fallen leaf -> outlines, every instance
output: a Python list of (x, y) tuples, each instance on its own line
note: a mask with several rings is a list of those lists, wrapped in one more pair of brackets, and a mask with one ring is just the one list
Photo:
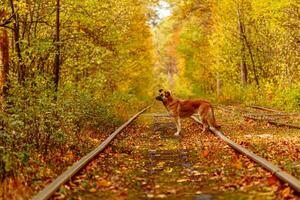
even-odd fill
[(167, 168), (166, 167), (165, 172), (170, 173), (173, 171), (173, 168)]
[(285, 189), (280, 192), (281, 194), (284, 198), (288, 197), (291, 191), (290, 187), (286, 187)]
[(165, 164), (165, 162), (163, 161), (160, 162), (156, 165), (159, 167), (163, 167)]
[(240, 159), (237, 159), (234, 163), (233, 161), (233, 166), (237, 169), (241, 169), (242, 167), (242, 163)]
[(268, 181), (269, 185), (273, 185), (277, 184), (278, 179), (277, 178), (274, 174), (270, 177), (268, 177)]
[(70, 186), (66, 185), (63, 186), (68, 190), (70, 190)]
[(247, 167), (249, 169), (254, 167), (254, 164), (252, 162), (248, 164)]
[(190, 180), (188, 179), (178, 179), (177, 182), (178, 183), (186, 182)]
[(108, 187), (112, 185), (112, 183), (104, 179), (102, 179), (98, 181), (97, 184), (98, 187)]
[(202, 156), (205, 158), (208, 156), (209, 152), (206, 148), (202, 153)]
[(176, 194), (177, 191), (175, 189), (171, 189), (167, 191), (169, 195), (170, 194)]
[(88, 191), (92, 193), (93, 193), (97, 191), (97, 189), (96, 188), (92, 188)]
[(71, 180), (69, 183), (69, 185), (72, 187), (70, 188), (74, 188), (78, 186), (75, 184), (74, 184)]
[(159, 198), (164, 198), (168, 197), (164, 194), (160, 194), (155, 197)]
[(138, 177), (134, 178), (139, 181), (142, 181), (146, 179), (144, 178)]
[(125, 197), (128, 195), (127, 191), (122, 191), (120, 194), (120, 196)]
[(155, 196), (152, 194), (147, 194), (148, 199), (149, 198), (153, 198)]
[(60, 195), (55, 197), (55, 199), (61, 200), (59, 199), (65, 199), (67, 197), (63, 194), (58, 194)]

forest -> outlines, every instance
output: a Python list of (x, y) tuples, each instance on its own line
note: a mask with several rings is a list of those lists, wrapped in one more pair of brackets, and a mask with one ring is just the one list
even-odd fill
[(168, 75), (169, 87), (188, 96), (199, 95), (218, 97), (217, 101), (236, 101), (248, 104), (253, 103), (278, 107), (289, 110), (299, 110), (299, 75), (300, 71), (299, 56), (299, 33), (299, 2), (286, 0), (270, 1), (225, 0), (215, 1), (198, 1), (194, 0), (184, 1), (169, 1), (174, 7), (172, 17), (163, 21), (155, 31), (156, 44), (160, 55), (160, 71)]
[[(97, 145), (101, 139), (139, 109), (152, 103), (159, 88), (166, 88), (182, 98), (204, 98), (216, 104), (260, 105), (279, 109), (288, 112), (300, 112), (300, 5), (298, 0), (104, 0), (52, 0), (0, 0), (0, 7), (0, 186), (0, 195), (2, 199), (28, 199), (41, 188), (41, 184), (57, 175)], [(160, 18), (160, 13), (167, 9), (171, 14)], [(24, 196), (17, 196), (25, 191)]]

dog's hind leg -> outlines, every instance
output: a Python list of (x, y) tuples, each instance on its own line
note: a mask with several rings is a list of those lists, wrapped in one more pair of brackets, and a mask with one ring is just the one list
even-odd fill
[(177, 132), (173, 135), (175, 136), (179, 136), (179, 134), (181, 131), (181, 126), (180, 117), (176, 117), (175, 121), (177, 129)]
[(203, 127), (202, 128), (202, 132), (200, 133), (204, 133), (205, 132), (207, 128), (207, 124), (206, 120), (202, 120), (203, 125), (202, 123)]
[(204, 133), (208, 127), (207, 117), (205, 113), (205, 108), (200, 110), (199, 111), (199, 118), (202, 123), (202, 132), (200, 133)]
[(205, 132), (206, 130), (205, 124), (205, 120), (203, 120), (203, 118), (199, 115), (194, 116), (198, 119), (202, 127), (202, 132), (201, 133)]

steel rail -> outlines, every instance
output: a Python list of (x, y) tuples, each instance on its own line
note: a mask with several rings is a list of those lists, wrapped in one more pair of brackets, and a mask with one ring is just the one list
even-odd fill
[(299, 112), (289, 113), (273, 109), (260, 106), (250, 106), (250, 108), (261, 110), (275, 113), (281, 115), (292, 115), (290, 116), (296, 115), (300, 115), (300, 114)]
[(158, 117), (171, 117), (172, 115), (168, 113), (144, 113), (146, 114), (141, 114), (141, 116), (145, 116)]
[(260, 117), (254, 117), (246, 115), (242, 116), (247, 119), (247, 118), (250, 119), (257, 121), (265, 121), (269, 123), (270, 124), (280, 127), (286, 127), (296, 129), (300, 129), (300, 126), (295, 125), (291, 124), (280, 123), (275, 121), (274, 120), (262, 117), (258, 118)]
[(253, 105), (255, 106), (250, 106), (250, 107), (255, 109), (262, 110), (270, 112), (280, 113), (284, 113), (283, 112), (273, 109), (260, 106), (257, 106)]
[[(258, 156), (251, 151), (235, 143), (229, 139), (220, 131), (213, 127), (209, 127), (210, 131), (211, 131), (222, 140), (224, 141), (230, 146), (242, 154), (248, 157), (260, 165), (264, 168), (276, 175), (278, 178), (284, 182), (288, 183), (295, 191), (300, 192), (300, 181), (296, 178), (293, 176), (282, 170), (278, 167), (265, 159), (259, 156)], [(198, 119), (196, 117), (192, 116), (191, 118), (195, 120), (197, 122), (201, 124), (203, 123)]]
[(107, 146), (116, 136), (119, 133), (133, 121), (140, 115), (148, 109), (153, 106), (154, 102), (153, 104), (143, 109), (133, 116), (126, 122), (116, 130), (104, 141), (97, 147), (92, 151), (75, 163), (67, 170), (57, 177), (54, 181), (49, 184), (35, 196), (34, 195), (33, 200), (44, 200), (49, 199), (52, 195), (60, 186), (68, 181), (74, 175), (85, 166)]

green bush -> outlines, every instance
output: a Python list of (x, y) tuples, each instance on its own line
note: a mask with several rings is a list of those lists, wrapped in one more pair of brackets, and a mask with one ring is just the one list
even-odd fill
[(276, 94), (272, 102), (273, 105), (279, 108), (284, 108), (287, 110), (295, 110), (299, 111), (300, 109), (300, 83), (296, 84), (294, 84), (287, 87), (281, 87), (277, 89)]
[(19, 165), (26, 165), (30, 156), (39, 154), (46, 155), (52, 151), (63, 151), (72, 145), (77, 150), (85, 152), (87, 151), (81, 147), (86, 147), (91, 145), (80, 144), (78, 139), (81, 135), (83, 129), (97, 129), (106, 130), (106, 126), (110, 126), (120, 123), (112, 111), (109, 104), (104, 102), (100, 95), (88, 89), (80, 89), (75, 85), (64, 85), (56, 95), (51, 78), (37, 73), (35, 77), (21, 85), (17, 83), (16, 79), (11, 78), (11, 87), (7, 98), (3, 105), (4, 111), (0, 111), (0, 177), (9, 176), (15, 174)]
[(226, 103), (242, 103), (246, 105), (260, 105), (268, 107), (273, 107), (277, 108), (281, 110), (287, 110), (291, 111), (296, 110), (300, 110), (300, 83), (292, 84), (288, 86), (281, 84), (270, 82), (262, 82), (259, 88), (255, 85), (249, 85), (242, 87), (237, 84), (225, 85), (223, 88), (223, 96), (219, 98), (219, 102)]

